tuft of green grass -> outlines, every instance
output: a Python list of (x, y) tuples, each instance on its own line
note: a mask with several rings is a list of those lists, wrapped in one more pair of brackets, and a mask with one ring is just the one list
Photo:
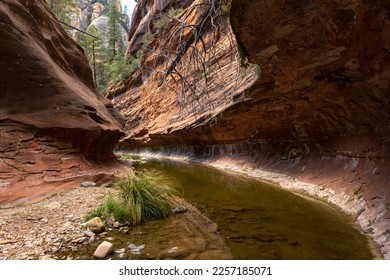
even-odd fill
[(88, 212), (84, 218), (85, 223), (86, 222), (96, 217), (102, 218), (104, 216), (105, 210), (104, 205), (100, 205), (100, 206)]
[(112, 216), (115, 220), (122, 222), (130, 221), (130, 217), (128, 209), (122, 205), (121, 201), (115, 198), (114, 196), (110, 195), (106, 200), (104, 204), (103, 205), (105, 209), (106, 216), (108, 217)]
[(355, 186), (357, 187), (353, 188), (353, 194), (356, 195), (360, 194), (362, 190), (362, 187), (360, 186)]
[(353, 201), (351, 200), (360, 200), (364, 199), (363, 189), (364, 188), (360, 185), (357, 186), (352, 189), (352, 191), (353, 193), (349, 199), (349, 200)]
[(390, 210), (390, 203), (388, 202), (385, 203), (385, 208), (386, 210)]
[(143, 222), (155, 219), (162, 219), (168, 217), (171, 213), (171, 204), (168, 197), (175, 195), (179, 195), (179, 189), (177, 184), (171, 179), (160, 172), (154, 171), (144, 171), (142, 172), (133, 174), (129, 173), (126, 177), (119, 180), (114, 185), (119, 191), (118, 195), (114, 196), (109, 196), (102, 205), (88, 214), (88, 218), (92, 218), (96, 216), (108, 218), (112, 217), (116, 220), (123, 223), (129, 223), (133, 225), (141, 224)]

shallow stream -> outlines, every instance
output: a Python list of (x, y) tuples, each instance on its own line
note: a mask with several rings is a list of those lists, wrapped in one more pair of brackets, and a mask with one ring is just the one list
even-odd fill
[[(374, 259), (373, 255), (369, 249), (369, 243), (366, 237), (355, 228), (352, 221), (338, 210), (322, 202), (312, 199), (304, 198), (275, 186), (244, 176), (224, 171), (205, 165), (191, 162), (175, 161), (164, 159), (151, 159), (146, 162), (136, 164), (137, 170), (148, 169), (155, 169), (163, 172), (177, 181), (184, 187), (184, 199), (194, 205), (209, 218), (217, 223), (220, 234), (236, 259)], [(130, 243), (147, 244), (153, 239), (163, 246), (170, 239), (176, 239), (174, 229), (167, 230), (163, 225), (165, 221), (155, 221), (133, 230), (126, 234), (122, 233), (110, 233), (116, 243), (116, 247), (121, 247), (118, 242), (123, 243), (123, 249)], [(77, 253), (91, 257), (97, 245), (92, 244)], [(127, 258), (139, 258), (130, 254)]]

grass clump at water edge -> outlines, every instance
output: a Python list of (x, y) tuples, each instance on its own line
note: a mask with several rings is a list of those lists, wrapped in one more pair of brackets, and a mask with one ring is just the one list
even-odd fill
[(130, 173), (124, 178), (117, 181), (113, 186), (118, 190), (118, 194), (114, 195), (112, 194), (105, 200), (103, 204), (91, 211), (86, 215), (85, 220), (88, 220), (94, 217), (111, 218), (111, 217), (120, 222), (136, 225), (148, 220), (167, 218), (171, 213), (171, 204), (168, 197), (179, 194), (178, 185), (171, 179), (166, 176), (162, 173), (155, 171), (142, 171), (144, 172)]

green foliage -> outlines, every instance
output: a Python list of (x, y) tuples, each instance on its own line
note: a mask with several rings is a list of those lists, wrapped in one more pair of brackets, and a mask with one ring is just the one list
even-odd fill
[(124, 223), (127, 222), (133, 225), (136, 225), (149, 220), (165, 218), (171, 214), (171, 205), (168, 199), (170, 196), (178, 194), (177, 187), (171, 179), (167, 178), (164, 174), (155, 171), (153, 172), (146, 171), (136, 174), (129, 174), (127, 177), (117, 181), (115, 185), (119, 192), (118, 196), (109, 196), (103, 204), (96, 209), (90, 212), (85, 219), (97, 216), (107, 218), (112, 217), (116, 220)]
[(231, 1), (229, 0), (225, 1), (223, 1), (220, 6), (219, 10), (219, 14), (220, 16), (224, 16), (229, 15), (231, 8)]
[(167, 16), (163, 15), (158, 19), (157, 19), (153, 22), (153, 26), (156, 31), (158, 32), (162, 30), (169, 21), (170, 20)]
[(357, 186), (353, 188), (353, 193), (354, 195), (358, 195), (360, 192), (361, 194), (362, 188), (361, 186)]
[(105, 210), (105, 212), (109, 215), (107, 216), (111, 216), (117, 221), (124, 222), (132, 220), (131, 219), (130, 212), (120, 200), (113, 197), (114, 196), (109, 196), (105, 202), (104, 204)]
[[(95, 26), (92, 25), (87, 28), (86, 32), (88, 33), (88, 34), (81, 33), (78, 38), (78, 43), (83, 49), (88, 59), (91, 60), (93, 56), (93, 48), (95, 48), (95, 54), (98, 53), (99, 58), (103, 51), (102, 48), (103, 44), (102, 41), (101, 36), (98, 30)], [(100, 39), (98, 39), (94, 38), (88, 35), (90, 34)], [(94, 40), (95, 42), (95, 47), (93, 44)]]
[(242, 48), (237, 41), (237, 51), (238, 57), (240, 61), (240, 64), (242, 68), (247, 69), (250, 65), (250, 64), (247, 58), (246, 57), (246, 56), (243, 49)]
[(163, 13), (159, 16), (161, 17), (157, 19), (153, 22), (153, 26), (156, 31), (156, 32), (160, 32), (172, 18), (176, 17), (184, 11), (183, 9), (179, 8), (180, 9), (176, 9), (170, 8), (167, 13)]
[(103, 217), (105, 212), (105, 208), (104, 205), (100, 205), (100, 206), (94, 209), (87, 213), (85, 217), (84, 216), (84, 221), (86, 222), (96, 217), (102, 218)]
[(145, 36), (144, 44), (147, 46), (151, 44), (151, 42), (155, 39), (156, 35), (156, 34), (152, 32), (148, 32)]
[[(94, 72), (95, 83), (98, 89), (103, 92), (106, 88), (109, 78), (107, 71), (108, 67), (105, 65), (107, 62), (106, 55), (107, 51), (102, 40), (101, 35), (96, 27), (91, 24), (86, 31), (88, 33), (94, 36), (92, 37), (87, 34), (81, 33), (78, 39), (78, 44), (82, 47), (89, 62), (90, 66)], [(94, 38), (95, 37), (99, 38), (99, 39)]]
[(133, 160), (131, 156), (127, 154), (122, 154), (124, 155), (121, 155), (120, 159), (126, 161), (132, 161)]
[(109, 72), (110, 80), (114, 82), (120, 81), (125, 79), (126, 78), (130, 75), (129, 66), (124, 56), (120, 54), (119, 54), (115, 56), (115, 58), (110, 62), (109, 67)]
[(350, 196), (350, 200), (360, 200), (364, 198), (364, 196), (362, 190), (362, 186), (360, 185), (355, 187), (352, 190), (353, 193), (351, 197)]
[(120, 22), (122, 17), (117, 7), (116, 2), (117, 1), (110, 1), (110, 4), (108, 10), (108, 34), (107, 32), (108, 39), (107, 37), (108, 43), (108, 52), (107, 54), (110, 61), (116, 58), (117, 54), (119, 53), (123, 54), (124, 50), (124, 46), (123, 46)]
[(385, 203), (385, 208), (386, 210), (390, 210), (390, 203), (388, 202)]
[[(74, 13), (76, 9), (75, 0), (46, 0), (53, 13), (54, 13), (58, 20), (59, 20), (68, 24), (71, 24), (71, 17), (73, 13)], [(63, 28), (68, 31), (69, 29), (70, 28), (64, 25), (63, 24)]]
[(129, 56), (127, 60), (122, 54), (117, 54), (115, 58), (110, 62), (108, 66), (109, 68), (109, 76), (111, 81), (115, 82), (123, 80), (130, 76), (130, 74), (140, 67), (143, 55), (143, 51), (139, 50), (134, 56)]
[(129, 69), (130, 73), (132, 73), (141, 66), (142, 59), (144, 54), (143, 50), (138, 50), (134, 56), (129, 56), (127, 60), (128, 60)]

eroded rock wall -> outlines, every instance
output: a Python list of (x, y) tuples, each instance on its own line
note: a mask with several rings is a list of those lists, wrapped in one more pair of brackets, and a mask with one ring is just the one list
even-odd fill
[[(217, 7), (210, 6), (208, 0), (197, 0), (195, 1), (148, 1), (137, 6), (132, 24), (128, 55), (140, 50), (144, 51), (141, 66), (124, 84), (113, 89), (108, 95), (113, 101), (116, 108), (121, 111), (126, 118), (125, 130), (127, 134), (123, 141), (124, 145), (146, 145), (150, 146), (175, 144), (216, 143), (209, 131), (210, 126), (217, 115), (233, 105), (245, 101), (246, 97), (244, 93), (256, 80), (259, 75), (252, 64), (242, 68), (242, 61), (238, 54), (237, 45), (230, 26), (228, 14), (220, 15)], [(177, 17), (167, 22), (163, 28), (158, 30), (153, 25), (171, 9), (185, 8)], [(195, 43), (194, 26), (202, 26), (201, 39)], [(177, 60), (182, 48), (186, 47), (184, 42), (188, 42), (187, 51), (183, 52), (182, 58)], [(202, 22), (208, 13), (212, 15)]]
[[(268, 152), (262, 153), (262, 166), (294, 175), (303, 180), (317, 183), (350, 196), (351, 200), (363, 200), (366, 204), (358, 212), (361, 223), (367, 230), (374, 228), (375, 239), (388, 242), (382, 252), (389, 255), (389, 232), (385, 229), (389, 227), (390, 210), (390, 166), (389, 151), (390, 91), (389, 87), (390, 65), (390, 5), (390, 1), (374, 2), (354, 0), (317, 2), (313, 1), (249, 1), (233, 0), (231, 20), (237, 39), (251, 62), (258, 63), (264, 72), (262, 78), (252, 92), (258, 96), (252, 110), (256, 108), (255, 126), (246, 130), (258, 133), (257, 139), (268, 144)], [(265, 90), (262, 86), (265, 82), (270, 86)]]
[(115, 111), (109, 101), (96, 93), (93, 83), (91, 70), (82, 51), (67, 35), (58, 23), (44, 0), (5, 0), (0, 2), (0, 54), (1, 58), (0, 69), (0, 90), (1, 94), (0, 111), (0, 203), (15, 201), (21, 202), (28, 198), (38, 197), (57, 188), (77, 185), (79, 181), (88, 178), (98, 179), (111, 172), (108, 167), (104, 169), (100, 163), (116, 162), (112, 150), (122, 134), (118, 121), (112, 115)]
[[(202, 98), (194, 107), (205, 108), (215, 103), (217, 110), (206, 113), (199, 108), (199, 114), (192, 115), (184, 113), (177, 108), (180, 90), (168, 83), (170, 87), (158, 86), (158, 82), (151, 82), (150, 76), (142, 69), (130, 78), (122, 88), (115, 93), (114, 103), (127, 117), (125, 145), (133, 147), (145, 146), (158, 150), (181, 152), (200, 157), (235, 159), (248, 163), (252, 167), (291, 175), (300, 180), (318, 184), (319, 190), (326, 189), (332, 194), (341, 194), (328, 200), (350, 209), (359, 216), (359, 220), (364, 229), (380, 243), (385, 256), (390, 257), (390, 236), (388, 230), (390, 222), (390, 133), (389, 129), (390, 117), (390, 93), (389, 89), (390, 73), (390, 1), (345, 0), (341, 1), (255, 1), (233, 0), (230, 17), (233, 31), (244, 54), (261, 68), (261, 78), (245, 74), (239, 87), (231, 87), (236, 67), (234, 60), (224, 60), (232, 50), (229, 46), (212, 58), (207, 59), (207, 63), (218, 61), (218, 69), (223, 69), (223, 74), (214, 76), (217, 68), (211, 68), (210, 75), (217, 81), (224, 81), (224, 86), (208, 87), (207, 95), (212, 99)], [(214, 46), (214, 50), (222, 50), (224, 35)], [(212, 29), (205, 29), (203, 36), (210, 33)], [(144, 17), (139, 13), (139, 22)], [(134, 32), (133, 41), (138, 38)]]

